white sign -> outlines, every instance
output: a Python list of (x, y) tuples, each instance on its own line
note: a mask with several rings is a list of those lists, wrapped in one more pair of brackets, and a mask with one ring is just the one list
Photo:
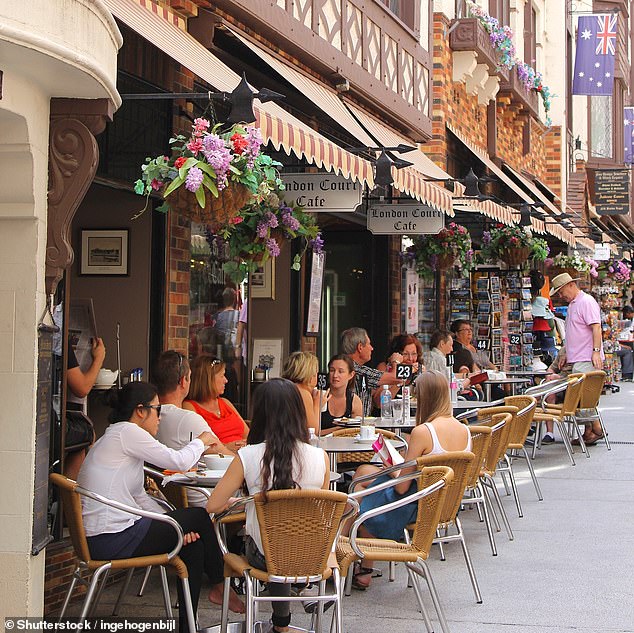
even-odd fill
[(444, 227), (444, 213), (424, 204), (417, 203), (415, 204), (376, 204), (368, 208), (367, 217), (367, 228), (374, 234), (436, 234)]
[(595, 248), (594, 252), (593, 259), (597, 261), (605, 261), (609, 260), (611, 255), (610, 248), (609, 244), (595, 244)]
[(418, 313), (419, 299), (419, 278), (417, 272), (411, 268), (406, 271), (406, 288), (407, 292), (406, 299), (406, 328), (405, 330), (407, 334), (415, 334), (419, 328), (419, 317)]
[(288, 203), (292, 201), (310, 212), (353, 212), (361, 202), (363, 187), (359, 182), (347, 179), (342, 176), (327, 173), (305, 174), (293, 174), (285, 173), (281, 175), (286, 188), (284, 196)]

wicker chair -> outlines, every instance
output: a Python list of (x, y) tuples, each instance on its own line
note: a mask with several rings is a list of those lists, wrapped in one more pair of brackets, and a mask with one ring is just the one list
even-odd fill
[(583, 452), (589, 457), (589, 455), (581, 434), (578, 429), (576, 422), (576, 413), (579, 406), (585, 376), (582, 374), (576, 374), (569, 377), (566, 385), (564, 400), (561, 405), (553, 405), (546, 402), (544, 411), (537, 411), (534, 416), (534, 420), (538, 423), (536, 436), (538, 445), (541, 445), (541, 424), (548, 421), (552, 422), (557, 426), (570, 460), (573, 466), (575, 465), (572, 447), (568, 431), (563, 424), (567, 423), (573, 429), (578, 438)]
[(536, 399), (531, 396), (521, 395), (505, 397), (504, 401), (506, 406), (514, 406), (519, 409), (512, 422), (509, 434), (509, 441), (507, 450), (512, 454), (505, 454), (506, 467), (512, 471), (513, 459), (520, 450), (525, 460), (539, 501), (544, 500), (531, 461), (525, 448), (525, 443), (529, 432), (532, 425), (537, 403)]
[[(453, 480), (453, 473), (449, 467), (426, 467), (409, 474), (351, 494), (353, 498), (358, 499), (381, 489), (392, 487), (402, 482), (418, 479), (418, 490), (394, 502), (365, 512), (357, 517), (350, 531), (350, 537), (340, 537), (337, 544), (337, 558), (343, 578), (351, 578), (351, 566), (355, 561), (365, 559), (390, 562), (404, 562), (407, 568), (427, 630), (431, 633), (433, 629), (422, 596), (420, 584), (417, 579), (422, 577), (426, 580), (443, 633), (450, 633), (427, 562), (447, 494), (446, 487)], [(417, 520), (409, 543), (401, 543), (387, 539), (356, 538), (359, 527), (365, 520), (413, 502), (418, 501)], [(420, 468), (418, 462), (413, 461), (383, 470), (382, 475), (412, 464)]]
[[(491, 413), (489, 417), (479, 420), (479, 425), (491, 427), (491, 441), (486, 456), (483, 468), (480, 473), (480, 480), (483, 485), (483, 490), (490, 506), (493, 510), (489, 489), (492, 492), (499, 512), (502, 518), (509, 540), (513, 540), (514, 536), (495, 483), (494, 478), (499, 461), (505, 453), (508, 442), (508, 429), (512, 420), (513, 411)], [(501, 531), (495, 511), (491, 515), (496, 526), (496, 530)], [(497, 407), (494, 409), (503, 409), (506, 407)]]
[[(337, 454), (337, 463), (355, 464), (360, 463), (367, 463), (371, 461), (374, 456), (373, 450), (369, 447), (364, 451), (346, 452)], [(404, 439), (395, 433), (388, 430), (380, 429), (376, 429), (376, 433), (383, 435), (385, 439), (391, 439), (400, 441), (405, 444), (404, 448), (406, 453), (407, 448), (407, 444)], [(356, 436), (360, 433), (358, 428), (346, 428), (333, 431), (332, 436), (347, 437)]]
[[(226, 511), (212, 518), (225, 563), (225, 597), (222, 607), (221, 631), (226, 631), (228, 616), (228, 596), (231, 576), (245, 578), (246, 600), (246, 631), (253, 631), (259, 602), (275, 600), (268, 596), (259, 596), (258, 581), (284, 583), (319, 583), (319, 596), (311, 596), (311, 601), (318, 601), (317, 629), (319, 630), (324, 601), (334, 601), (337, 633), (343, 633), (341, 606), (341, 587), (339, 570), (334, 553), (337, 538), (342, 530), (343, 521), (358, 511), (358, 504), (343, 493), (318, 489), (275, 490), (238, 500)], [(242, 509), (248, 503), (254, 503), (257, 515), (267, 567), (265, 571), (254, 568), (245, 557), (229, 552), (222, 534), (220, 521), (227, 519), (231, 512)], [(334, 593), (326, 593), (326, 581), (332, 577), (334, 581)], [(304, 596), (290, 596), (283, 601), (306, 601)], [(301, 543), (301, 547), (289, 547), (290, 543)]]
[[(177, 555), (183, 545), (183, 530), (173, 518), (166, 515), (134, 508), (106, 498), (81, 487), (75, 482), (56, 472), (50, 475), (51, 482), (59, 488), (65, 516), (74, 550), (78, 561), (61, 611), (60, 620), (64, 615), (74, 588), (78, 582), (88, 586), (79, 619), (85, 619), (98, 602), (100, 594), (110, 570), (128, 570), (156, 565), (162, 568), (163, 594), (167, 616), (172, 617), (171, 609), (164, 566), (170, 566), (174, 568), (182, 584), (189, 631), (195, 631), (196, 627), (189, 587), (187, 567)], [(168, 553), (150, 556), (104, 561), (92, 560), (84, 528), (80, 496), (84, 496), (104, 504), (128, 512), (133, 515), (145, 517), (170, 524), (177, 533), (178, 541), (174, 549)], [(86, 572), (92, 572), (90, 582), (82, 576)], [(103, 580), (98, 591), (99, 582)]]
[(585, 373), (585, 377), (579, 405), (576, 415), (577, 423), (589, 425), (595, 420), (599, 422), (606, 445), (607, 449), (611, 450), (608, 437), (608, 433), (606, 429), (601, 415), (598, 409), (600, 398), (602, 394), (606, 378), (606, 372), (599, 370)]
[(476, 456), (470, 466), (466, 481), (465, 496), (462, 501), (463, 505), (475, 504), (477, 509), (480, 520), (485, 522), (491, 549), (493, 556), (497, 556), (497, 551), (488, 508), (487, 501), (480, 479), (480, 474), (484, 466), (485, 459), (488, 452), (491, 441), (491, 428), (487, 426), (470, 426), (469, 429), (471, 434), (472, 444), (472, 452)]

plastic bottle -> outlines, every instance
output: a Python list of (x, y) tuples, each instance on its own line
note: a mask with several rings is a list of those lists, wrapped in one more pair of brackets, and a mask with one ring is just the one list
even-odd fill
[(385, 384), (382, 391), (380, 399), (381, 407), (381, 418), (383, 422), (389, 421), (393, 421), (392, 398), (391, 392), (389, 390), (389, 385)]
[(450, 399), (452, 403), (456, 403), (458, 400), (458, 384), (455, 376), (452, 371), (451, 377), (450, 388)]
[(401, 424), (405, 425), (409, 424), (410, 416), (411, 403), (410, 402), (410, 385), (404, 385), (401, 390), (402, 394), (402, 399), (403, 403)]
[(316, 434), (314, 428), (310, 427), (309, 428), (309, 443), (313, 446), (318, 446), (319, 444), (319, 439)]

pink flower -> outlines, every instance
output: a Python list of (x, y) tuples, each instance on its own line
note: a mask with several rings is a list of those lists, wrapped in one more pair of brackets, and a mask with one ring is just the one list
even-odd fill
[(159, 182), (155, 177), (150, 183), (153, 190), (159, 190), (163, 184), (160, 180)]
[(195, 154), (199, 152), (203, 149), (203, 142), (201, 139), (195, 138), (197, 139), (191, 139), (187, 144), (187, 146), (188, 150)]
[(236, 225), (242, 223), (244, 220), (245, 219), (241, 216), (239, 215), (230, 219), (230, 224)]
[(203, 118), (196, 118), (194, 121), (194, 127), (195, 131), (204, 131), (208, 129), (210, 125), (209, 121)]

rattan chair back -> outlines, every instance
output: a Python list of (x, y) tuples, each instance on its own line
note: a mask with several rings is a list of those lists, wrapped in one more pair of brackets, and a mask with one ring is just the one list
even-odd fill
[(267, 567), (267, 573), (274, 576), (293, 577), (320, 575), (328, 568), (328, 559), (332, 550), (348, 500), (347, 494), (322, 489), (294, 490), (275, 490), (255, 495), (254, 500)]
[(605, 371), (599, 370), (594, 370), (596, 371), (586, 372), (579, 404), (579, 409), (596, 409), (599, 404), (600, 398), (602, 394), (607, 375)]
[[(374, 452), (367, 450), (365, 451), (343, 452), (337, 454), (337, 463), (366, 463), (371, 461), (374, 456)], [(346, 428), (333, 431), (332, 435), (342, 437), (353, 437), (359, 435), (359, 427), (355, 428)], [(385, 439), (392, 439), (403, 440), (397, 434), (385, 429), (375, 429), (376, 433), (383, 435)]]
[(579, 375), (571, 375), (568, 380), (568, 386), (565, 392), (564, 399), (561, 408), (561, 417), (565, 417), (569, 416), (574, 417), (580, 404), (581, 396), (585, 380), (585, 375)]
[(485, 425), (491, 427), (491, 440), (485, 461), (484, 470), (493, 476), (494, 475), (499, 461), (506, 452), (508, 445), (508, 429), (512, 422), (512, 413), (507, 412), (493, 414), (490, 419), (480, 420), (478, 425)]
[[(470, 469), (475, 459), (475, 455), (468, 451), (453, 451), (435, 455), (426, 455), (417, 459), (417, 464), (419, 468), (442, 466), (450, 467), (453, 472), (452, 481), (445, 486), (446, 494), (439, 519), (441, 526), (454, 522), (456, 516), (463, 498)], [(419, 479), (419, 490), (422, 485), (421, 479)], [(426, 486), (435, 482), (429, 481)]]
[(510, 448), (517, 449), (521, 448), (525, 442), (531, 427), (537, 403), (536, 399), (532, 396), (520, 395), (515, 396), (509, 396), (504, 399), (505, 405), (517, 407), (518, 411), (515, 415), (510, 426), (508, 445)]
[(485, 462), (491, 442), (491, 437), (492, 429), (488, 426), (474, 426), (469, 427), (472, 443), (472, 451), (475, 457), (469, 468), (466, 483), (466, 489), (471, 490), (477, 485), (480, 474)]
[[(509, 442), (513, 421), (519, 411), (518, 407), (507, 405), (503, 405), (499, 406), (480, 409), (477, 415), (478, 421), (478, 425), (484, 424), (491, 427), (494, 416), (505, 413), (511, 414), (511, 420), (505, 424), (499, 438), (500, 446), (498, 447), (500, 451), (500, 458), (505, 453)], [(494, 441), (492, 438), (492, 444)]]

